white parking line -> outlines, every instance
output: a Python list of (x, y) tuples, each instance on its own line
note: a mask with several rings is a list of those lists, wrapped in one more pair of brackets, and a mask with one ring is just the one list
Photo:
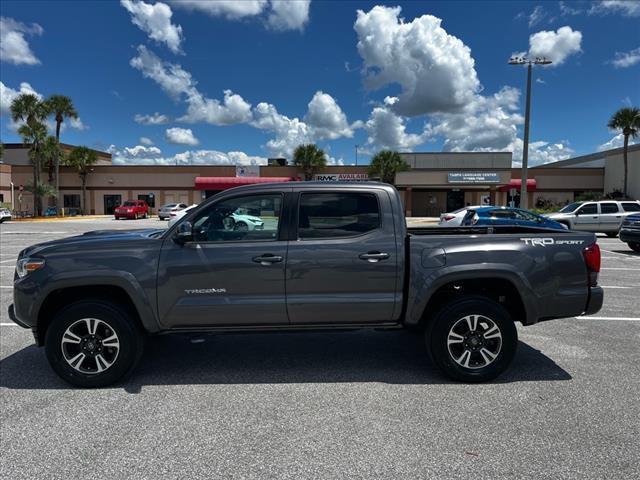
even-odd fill
[(579, 316), (574, 318), (579, 319), (602, 320), (621, 321), (639, 321), (640, 323), (640, 317), (609, 317), (589, 316)]
[(0, 286), (0, 289), (13, 289), (13, 287), (11, 286)]
[(620, 256), (618, 257), (602, 257), (605, 258), (622, 258), (634, 260), (640, 260), (640, 257), (630, 256), (630, 254), (626, 254), (612, 251), (604, 249), (601, 249), (602, 252), (606, 252), (615, 255)]
[(3, 263), (15, 262), (15, 259), (7, 259), (9, 260), (4, 260), (0, 261), (0, 264)]
[(45, 232), (37, 231), (32, 232), (20, 231), (14, 231), (10, 232), (3, 232), (3, 234), (8, 235), (44, 235), (63, 234), (67, 234), (70, 232), (60, 231), (43, 231)]
[(640, 271), (640, 268), (601, 268), (601, 270), (616, 270), (621, 271), (619, 270), (626, 271)]
[(640, 286), (615, 286), (599, 285), (603, 288), (618, 289), (633, 289), (640, 288)]

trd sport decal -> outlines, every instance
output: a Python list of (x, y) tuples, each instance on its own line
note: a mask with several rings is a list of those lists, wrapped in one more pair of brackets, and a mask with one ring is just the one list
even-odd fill
[(556, 240), (552, 238), (519, 238), (528, 246), (538, 246), (545, 247), (548, 245), (580, 245), (584, 243), (584, 240)]

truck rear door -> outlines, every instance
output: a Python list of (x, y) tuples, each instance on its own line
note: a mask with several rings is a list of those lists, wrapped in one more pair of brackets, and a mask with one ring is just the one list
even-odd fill
[(287, 309), (291, 324), (361, 324), (393, 321), (394, 305), (401, 302), (398, 253), (402, 249), (397, 245), (389, 195), (383, 189), (361, 188), (337, 188), (310, 190), (306, 188), (297, 191), (295, 213), (293, 217), (294, 228), (288, 250), (286, 269)]

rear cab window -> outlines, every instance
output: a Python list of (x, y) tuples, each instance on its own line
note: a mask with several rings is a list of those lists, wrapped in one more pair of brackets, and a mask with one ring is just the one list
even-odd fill
[(379, 203), (376, 195), (371, 193), (339, 192), (321, 193), (301, 193), (298, 215), (298, 238), (302, 240), (309, 239), (334, 238), (345, 238), (359, 236), (381, 228), (381, 219)]

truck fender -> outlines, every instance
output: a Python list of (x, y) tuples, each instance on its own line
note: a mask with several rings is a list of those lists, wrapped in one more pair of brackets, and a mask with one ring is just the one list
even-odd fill
[(105, 285), (119, 287), (127, 293), (137, 311), (139, 317), (144, 328), (148, 332), (156, 332), (160, 330), (158, 321), (148, 297), (144, 290), (136, 279), (131, 273), (123, 271), (95, 272), (87, 271), (89, 272), (78, 272), (62, 273), (52, 276), (40, 293), (34, 297), (38, 302), (33, 306), (36, 320), (42, 304), (51, 292), (65, 288), (76, 287), (81, 287), (89, 285)]
[(466, 280), (476, 280), (486, 278), (499, 278), (511, 282), (519, 292), (525, 309), (526, 318), (522, 320), (523, 324), (535, 323), (539, 317), (536, 305), (536, 296), (527, 279), (516, 270), (513, 266), (501, 264), (483, 264), (481, 265), (470, 265), (446, 267), (429, 271), (415, 279), (409, 289), (409, 303), (405, 323), (412, 325), (416, 325), (420, 322), (426, 307), (434, 294), (442, 287), (452, 282)]

